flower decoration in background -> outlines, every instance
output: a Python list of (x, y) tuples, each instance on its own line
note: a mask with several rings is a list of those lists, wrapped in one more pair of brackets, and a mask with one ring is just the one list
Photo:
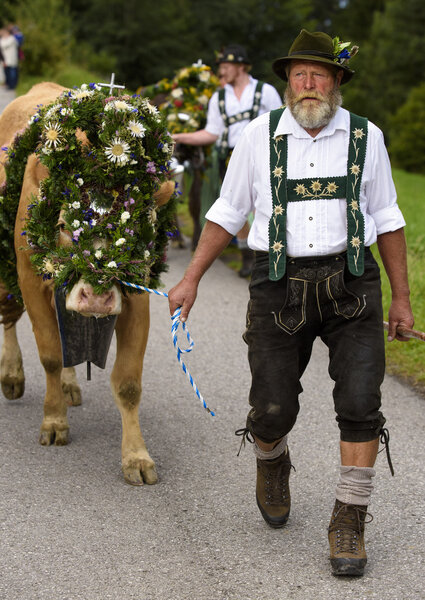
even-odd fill
[(150, 97), (165, 115), (168, 128), (171, 133), (190, 132), (204, 128), (206, 121), (208, 104), (212, 95), (219, 85), (219, 81), (209, 66), (205, 65), (199, 60), (198, 63), (183, 68), (178, 71), (172, 80), (164, 79), (157, 83), (144, 89), (143, 92)]
[[(94, 83), (75, 90), (64, 92), (51, 106), (39, 107), (23, 133), (19, 134), (7, 152), (7, 183), (0, 192), (0, 234), (13, 235), (13, 220), (17, 210), (26, 157), (35, 151), (49, 171), (49, 177), (41, 182), (37, 196), (30, 205), (24, 234), (31, 252), (31, 260), (36, 271), (45, 279), (53, 280), (55, 287), (66, 285), (70, 287), (81, 277), (93, 286), (96, 293), (106, 291), (118, 280), (153, 286), (158, 286), (160, 273), (165, 270), (165, 251), (173, 221), (175, 198), (158, 209), (153, 196), (163, 182), (170, 178), (169, 163), (173, 146), (165, 120), (147, 98), (127, 95), (109, 97)], [(59, 215), (71, 242), (67, 247), (57, 245), (59, 234), (58, 221)], [(0, 246), (0, 261), (12, 265), (14, 257), (4, 255), (8, 247), (13, 249), (13, 242)], [(19, 289), (7, 272), (5, 278), (16, 296)]]

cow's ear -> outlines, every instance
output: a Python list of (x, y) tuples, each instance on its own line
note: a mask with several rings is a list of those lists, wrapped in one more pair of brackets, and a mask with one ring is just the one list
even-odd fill
[(174, 192), (175, 188), (175, 181), (169, 180), (162, 184), (159, 190), (157, 190), (153, 196), (156, 202), (158, 207), (160, 207), (168, 202)]

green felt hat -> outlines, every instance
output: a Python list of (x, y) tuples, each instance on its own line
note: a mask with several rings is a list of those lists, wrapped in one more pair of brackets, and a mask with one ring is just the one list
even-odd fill
[(285, 81), (287, 81), (286, 68), (291, 60), (302, 60), (320, 62), (334, 67), (343, 71), (343, 76), (340, 84), (348, 82), (352, 77), (354, 73), (347, 65), (348, 60), (357, 52), (358, 47), (354, 46), (351, 52), (346, 48), (351, 43), (341, 43), (337, 37), (333, 39), (324, 32), (312, 32), (302, 29), (289, 50), (288, 56), (277, 59), (273, 62), (273, 69), (276, 74)]

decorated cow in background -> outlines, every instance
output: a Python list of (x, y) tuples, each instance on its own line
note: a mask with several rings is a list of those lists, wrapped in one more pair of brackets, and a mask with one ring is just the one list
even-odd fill
[[(152, 102), (165, 114), (168, 130), (172, 133), (192, 132), (204, 128), (206, 123), (208, 104), (212, 95), (219, 85), (219, 81), (209, 66), (204, 65), (200, 59), (198, 62), (179, 70), (172, 80), (164, 79), (153, 85), (143, 88), (143, 94), (151, 98)], [(193, 223), (192, 250), (196, 248), (201, 232), (201, 200), (202, 188), (205, 183), (205, 174), (210, 156), (209, 148), (178, 144), (174, 150), (174, 158), (181, 164), (185, 164), (187, 169), (192, 176), (192, 181), (188, 196), (189, 210)]]
[[(67, 404), (79, 404), (80, 392), (73, 366), (66, 367), (59, 329), (64, 322), (68, 329), (74, 318), (97, 323), (112, 317), (117, 341), (117, 353), (111, 376), (113, 396), (122, 417), (122, 468), (126, 482), (136, 485), (157, 482), (155, 465), (146, 448), (140, 429), (138, 413), (143, 361), (149, 331), (149, 299), (147, 293), (135, 293), (122, 285), (122, 281), (156, 287), (161, 273), (166, 268), (165, 252), (174, 211), (174, 182), (170, 181), (169, 164), (172, 151), (172, 142), (163, 119), (156, 108), (145, 97), (108, 96), (94, 83), (72, 91), (44, 82), (10, 104), (0, 118), (1, 145), (6, 157), (5, 168), (0, 171), (0, 311), (5, 329), (0, 378), (4, 395), (11, 400), (24, 392), (24, 376), (15, 325), (25, 306), (31, 320), (46, 378), (46, 392), (40, 438), (41, 445), (65, 445), (68, 440)], [(59, 314), (59, 297), (63, 297), (63, 305)]]

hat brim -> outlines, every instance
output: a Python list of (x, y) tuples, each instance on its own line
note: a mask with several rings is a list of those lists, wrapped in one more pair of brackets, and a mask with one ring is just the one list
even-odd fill
[(249, 60), (245, 59), (241, 60), (230, 60), (226, 58), (221, 58), (216, 61), (216, 64), (227, 63), (232, 64), (243, 65), (241, 64), (250, 66), (252, 64)]
[(275, 60), (272, 65), (273, 70), (282, 80), (287, 81), (286, 68), (291, 61), (296, 60), (303, 60), (311, 62), (317, 62), (325, 64), (338, 70), (343, 70), (343, 75), (341, 80), (341, 84), (347, 83), (354, 76), (354, 71), (343, 65), (338, 64), (326, 58), (306, 54), (304, 55), (300, 54), (300, 55), (284, 57)]

